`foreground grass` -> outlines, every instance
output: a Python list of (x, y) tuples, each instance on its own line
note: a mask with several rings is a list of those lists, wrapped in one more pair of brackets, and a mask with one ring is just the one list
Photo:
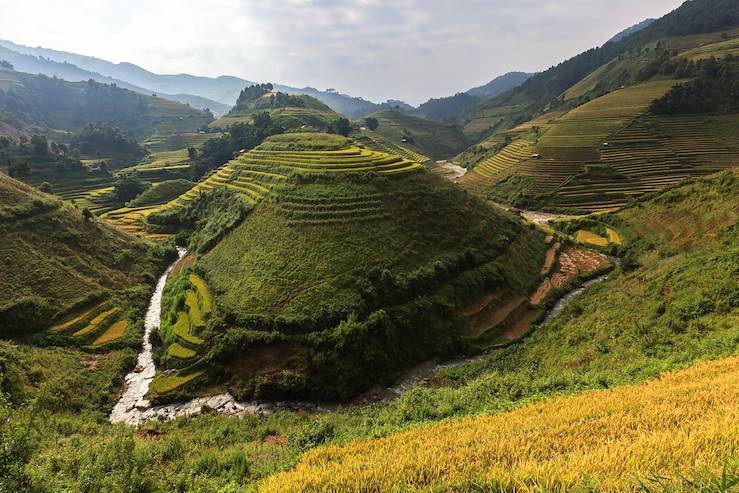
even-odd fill
[(362, 441), (343, 447), (326, 447), (306, 454), (294, 470), (268, 479), (258, 491), (266, 492), (399, 491), (570, 491), (578, 487), (599, 491), (636, 491), (642, 489), (640, 478), (662, 477), (664, 486), (682, 482), (678, 475), (693, 479), (703, 474), (720, 476), (722, 463), (739, 448), (739, 387), (735, 383), (739, 378), (739, 358), (732, 357), (663, 376), (646, 384), (585, 393), (577, 396), (555, 399), (506, 413), (423, 427), (377, 440)]

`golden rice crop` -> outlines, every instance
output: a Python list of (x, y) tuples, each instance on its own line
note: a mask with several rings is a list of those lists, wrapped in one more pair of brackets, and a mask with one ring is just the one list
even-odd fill
[(618, 232), (610, 228), (606, 228), (606, 231), (609, 243), (617, 245), (621, 245), (622, 241), (620, 236)]
[(98, 309), (108, 301), (105, 300), (94, 306), (76, 314), (72, 318), (51, 327), (51, 332), (61, 332), (68, 329), (74, 325), (82, 321), (91, 315), (94, 311)]
[(201, 277), (196, 274), (190, 274), (189, 279), (190, 283), (196, 288), (201, 304), (202, 313), (206, 315), (212, 311), (212, 297), (205, 282)]
[(115, 307), (108, 310), (104, 311), (99, 314), (94, 318), (83, 328), (73, 333), (74, 336), (82, 336), (87, 334), (93, 331), (111, 315), (119, 310)]
[(579, 230), (576, 235), (576, 241), (579, 243), (605, 247), (609, 245), (609, 240), (600, 236), (585, 230)]
[(343, 446), (327, 446), (307, 453), (293, 470), (268, 477), (260, 486), (260, 492), (461, 491), (481, 491), (480, 485), (490, 485), (506, 491), (571, 491), (587, 485), (589, 491), (637, 491), (644, 478), (661, 476), (663, 484), (676, 483), (705, 474), (720, 475), (723, 461), (739, 448), (739, 356), (697, 365), (687, 370), (663, 374), (660, 378), (644, 384), (584, 393), (576, 396), (556, 398), (493, 416), (484, 416), (421, 427), (379, 439), (360, 441)]
[(166, 394), (190, 382), (200, 376), (204, 372), (198, 371), (184, 376), (173, 374), (163, 374), (157, 375), (151, 384), (151, 387), (154, 392), (160, 395)]
[(124, 333), (128, 326), (128, 322), (124, 320), (119, 320), (111, 325), (108, 329), (93, 342), (92, 346), (99, 346), (118, 339), (122, 337)]

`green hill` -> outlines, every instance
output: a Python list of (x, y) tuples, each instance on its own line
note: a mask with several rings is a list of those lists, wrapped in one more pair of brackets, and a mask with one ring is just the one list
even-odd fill
[[(542, 236), (409, 161), (387, 154), (353, 147), (348, 139), (324, 134), (289, 134), (274, 137), (237, 159), (147, 221), (156, 227), (195, 226), (191, 246), (201, 250), (194, 268), (214, 297), (212, 322), (194, 325), (186, 320), (203, 320), (199, 310), (185, 309), (187, 281), (174, 281), (170, 325), (165, 324), (165, 341), (195, 350), (173, 366), (182, 377), (207, 371), (190, 389), (213, 384), (242, 396), (308, 395), (329, 398), (351, 396), (375, 383), (386, 382), (408, 366), (432, 356), (462, 350), (471, 344), (464, 308), (490, 292), (511, 307), (499, 317), (509, 327), (533, 310), (525, 300), (537, 287), (546, 248)], [(247, 215), (221, 204), (232, 203), (227, 191), (242, 197)], [(215, 218), (213, 207), (219, 208), (223, 221)], [(171, 391), (170, 384), (157, 387)]]
[(4, 337), (42, 332), (60, 320), (59, 333), (87, 328), (84, 322), (91, 323), (99, 313), (110, 313), (89, 327), (91, 335), (104, 327), (98, 327), (103, 321), (108, 325), (117, 319), (125, 319), (129, 308), (124, 302), (126, 290), (150, 282), (154, 277), (160, 263), (152, 254), (151, 247), (101, 223), (85, 220), (79, 209), (71, 207), (22, 183), (0, 174), (0, 208), (2, 276), (0, 284), (4, 299), (0, 308), (0, 325)]
[(375, 133), (383, 140), (387, 140), (397, 147), (408, 149), (436, 160), (441, 159), (447, 159), (455, 156), (464, 150), (468, 144), (466, 137), (455, 126), (439, 123), (419, 117), (410, 115), (402, 111), (396, 110), (384, 110), (370, 115), (378, 120), (379, 126), (374, 132), (368, 132), (367, 136), (371, 139)]
[(138, 137), (144, 137), (155, 133), (164, 134), (195, 130), (209, 123), (212, 118), (204, 112), (179, 103), (152, 96), (146, 96), (115, 86), (90, 81), (73, 83), (40, 75), (33, 75), (0, 68), (0, 116), (5, 124), (19, 132), (29, 133), (32, 129), (72, 131), (80, 129), (91, 122), (105, 123), (133, 133)]
[(291, 94), (274, 91), (271, 84), (249, 86), (242, 93), (233, 109), (226, 115), (212, 123), (211, 127), (223, 128), (236, 123), (247, 123), (252, 122), (255, 115), (266, 112), (270, 114), (274, 122), (288, 130), (298, 130), (306, 128), (316, 130), (326, 130), (332, 122), (342, 117), (326, 105), (313, 97), (302, 94)]

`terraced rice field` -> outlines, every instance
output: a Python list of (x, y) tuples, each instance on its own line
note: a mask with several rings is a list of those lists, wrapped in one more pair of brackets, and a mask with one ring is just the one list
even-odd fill
[[(645, 114), (650, 102), (665, 93), (676, 81), (658, 81), (616, 91), (578, 107), (551, 123), (542, 125), (547, 129), (536, 143), (519, 139), (486, 160), (460, 181), (474, 192), (486, 195), (494, 185), (511, 176), (528, 176), (531, 182), (523, 191), (526, 195), (544, 197), (548, 204), (575, 211), (592, 212), (609, 211), (623, 207), (632, 199), (658, 190), (687, 178), (713, 173), (738, 164), (736, 152), (718, 141), (712, 132), (716, 122), (705, 116), (658, 117)], [(590, 177), (585, 173), (585, 165), (596, 163), (611, 171), (611, 175)]]
[(491, 416), (481, 416), (424, 426), (376, 439), (360, 440), (341, 445), (320, 447), (305, 454), (294, 468), (267, 478), (258, 489), (261, 493), (401, 491), (580, 491), (629, 492), (644, 491), (651, 478), (659, 478), (659, 491), (688, 491), (680, 488), (705, 475), (720, 479), (723, 462), (739, 449), (739, 385), (739, 357), (729, 358), (701, 364), (683, 371), (662, 374), (660, 378), (638, 385), (587, 392), (574, 396), (554, 398)]
[(120, 229), (127, 232), (132, 235), (151, 240), (156, 240), (170, 237), (172, 235), (148, 233), (145, 229), (145, 221), (147, 216), (152, 213), (161, 209), (164, 206), (147, 206), (149, 207), (129, 208), (122, 208), (106, 213), (103, 218)]
[(301, 224), (306, 225), (327, 225), (344, 222), (369, 221), (388, 218), (388, 214), (383, 203), (381, 194), (366, 194), (366, 195), (318, 197), (303, 197), (295, 195), (280, 196), (278, 204), (278, 210), (280, 214), (289, 219), (289, 223), (293, 225)]
[(69, 329), (85, 320), (90, 318), (108, 304), (108, 300), (104, 300), (90, 307), (88, 307), (78, 312), (67, 317), (65, 320), (54, 325), (50, 329), (51, 332), (63, 332)]
[(156, 394), (161, 395), (165, 395), (174, 391), (191, 382), (203, 374), (203, 371), (196, 371), (184, 375), (180, 375), (175, 373), (168, 373), (157, 375), (151, 383), (150, 390)]
[(422, 164), (426, 164), (431, 161), (431, 158), (408, 148), (394, 143), (381, 135), (370, 131), (363, 131), (360, 137), (356, 139), (359, 143), (370, 149), (380, 152), (393, 154), (401, 156), (409, 160)]
[(101, 335), (91, 344), (96, 347), (101, 346), (119, 339), (123, 336), (128, 326), (128, 321), (120, 320), (115, 322)]
[(358, 147), (350, 147), (342, 150), (322, 151), (279, 151), (255, 149), (243, 154), (207, 177), (187, 193), (170, 203), (170, 205), (181, 205), (197, 196), (200, 192), (218, 187), (230, 189), (250, 204), (256, 204), (268, 195), (293, 173), (327, 173), (372, 172), (389, 175), (414, 171), (420, 168), (420, 164), (398, 156)]
[(82, 328), (73, 333), (74, 337), (78, 337), (86, 335), (94, 331), (112, 316), (118, 312), (118, 309), (114, 307), (106, 310), (102, 312), (97, 315), (92, 319)]
[(185, 292), (185, 310), (178, 312), (176, 321), (172, 329), (175, 341), (168, 346), (166, 355), (168, 359), (172, 359), (179, 363), (186, 363), (194, 361), (205, 342), (200, 336), (207, 320), (212, 312), (213, 306), (212, 296), (204, 280), (196, 274), (192, 273), (187, 277), (191, 288)]

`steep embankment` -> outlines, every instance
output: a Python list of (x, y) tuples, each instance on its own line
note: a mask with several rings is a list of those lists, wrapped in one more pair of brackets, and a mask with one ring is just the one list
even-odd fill
[[(254, 209), (241, 223), (232, 220), (223, 239), (214, 234), (194, 267), (215, 299), (212, 322), (187, 323), (173, 319), (175, 333), (188, 324), (192, 340), (180, 336), (176, 342), (191, 351), (178, 350), (182, 378), (205, 370), (204, 378), (241, 396), (306, 395), (313, 397), (348, 397), (376, 383), (388, 382), (403, 369), (428, 357), (460, 351), (466, 346), (468, 322), (462, 311), (480, 296), (495, 293), (488, 299), (519, 300), (498, 322), (513, 324), (528, 311), (527, 296), (538, 285), (546, 247), (543, 236), (422, 169), (418, 164), (393, 155), (350, 146), (348, 140), (322, 134), (290, 134), (269, 139), (262, 146), (241, 156), (149, 221), (160, 225), (177, 224), (177, 214), (192, 215), (208, 198), (207, 189), (226, 189), (240, 194)], [(181, 280), (179, 290), (192, 290), (192, 303), (180, 298), (189, 308), (189, 317), (201, 320), (204, 295), (193, 296), (202, 289), (191, 281)], [(202, 239), (209, 225), (192, 238)]]

